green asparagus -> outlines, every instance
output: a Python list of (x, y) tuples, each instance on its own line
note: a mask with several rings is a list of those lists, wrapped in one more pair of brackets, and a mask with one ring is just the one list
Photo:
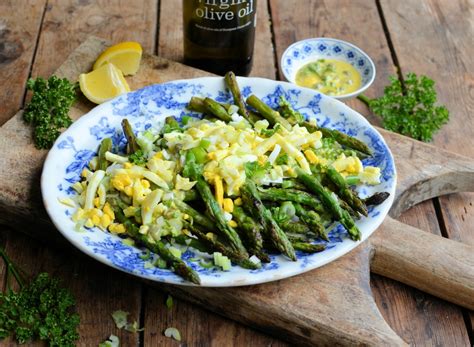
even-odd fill
[(233, 250), (208, 235), (198, 227), (194, 225), (188, 223), (186, 226), (200, 241), (206, 245), (209, 250), (208, 252), (212, 255), (212, 252), (219, 252), (226, 256), (233, 262), (239, 265), (244, 268), (251, 269), (256, 269), (260, 268), (260, 264), (251, 261), (241, 253)]
[(205, 98), (203, 102), (208, 112), (222, 120), (222, 121), (229, 122), (233, 119), (231, 117), (228, 113), (224, 106), (223, 106), (217, 102), (210, 98)]
[(347, 184), (344, 178), (335, 168), (331, 166), (327, 166), (326, 170), (327, 176), (337, 188), (340, 198), (347, 202), (350, 207), (355, 211), (360, 213), (365, 216), (369, 215), (368, 214), (367, 208), (362, 200), (358, 198), (358, 197), (350, 188)]
[(299, 203), (310, 206), (314, 210), (318, 212), (324, 212), (324, 207), (318, 199), (309, 193), (304, 191), (294, 189), (274, 188), (266, 188), (268, 189), (259, 188), (260, 198), (265, 201), (281, 202), (285, 201), (289, 201)]
[(293, 242), (293, 247), (297, 250), (307, 253), (315, 253), (323, 251), (327, 248), (324, 244), (315, 244), (300, 242)]
[(101, 142), (98, 152), (98, 162), (97, 169), (105, 171), (108, 167), (108, 163), (105, 157), (105, 153), (112, 150), (112, 142), (111, 138), (104, 138)]
[(195, 223), (203, 227), (208, 231), (210, 231), (214, 229), (214, 222), (205, 215), (197, 211), (193, 208), (184, 202), (179, 200), (180, 199), (175, 199), (174, 202), (177, 208), (183, 212), (189, 215)]
[(278, 123), (288, 130), (291, 130), (292, 128), (291, 124), (276, 111), (267, 105), (257, 97), (252, 94), (246, 99), (246, 103), (254, 108), (266, 119), (270, 122), (270, 124), (274, 125)]
[(225, 81), (227, 85), (233, 96), (234, 102), (238, 107), (239, 108), (238, 113), (252, 124), (253, 124), (252, 120), (249, 115), (239, 88), (235, 74), (231, 71), (229, 71), (225, 76)]
[(187, 106), (188, 109), (192, 111), (203, 113), (207, 113), (207, 109), (203, 99), (198, 97), (191, 97), (191, 98)]
[(117, 220), (124, 225), (127, 234), (133, 239), (141, 243), (153, 252), (159, 255), (162, 259), (166, 261), (168, 267), (172, 269), (177, 274), (189, 281), (196, 284), (200, 284), (200, 280), (199, 275), (182, 260), (172, 254), (162, 241), (158, 241), (149, 238), (139, 232), (139, 228), (137, 224), (123, 214), (122, 209), (118, 207), (116, 202), (109, 200), (109, 202), (113, 208)]
[(356, 240), (360, 240), (360, 232), (352, 218), (346, 210), (342, 209), (335, 195), (322, 186), (319, 180), (315, 177), (308, 174), (300, 168), (296, 168), (297, 175), (298, 179), (308, 187), (314, 193), (319, 197), (322, 203), (331, 213), (333, 217), (337, 220), (345, 227), (352, 239)]
[(390, 195), (390, 193), (386, 192), (377, 192), (365, 199), (364, 200), (365, 204), (368, 206), (374, 206), (382, 204)]
[(307, 209), (297, 203), (293, 203), (296, 210), (296, 214), (304, 223), (308, 225), (313, 232), (319, 235), (322, 239), (329, 240), (320, 217), (315, 211)]
[(128, 143), (127, 150), (128, 154), (132, 154), (139, 150), (140, 150), (140, 148), (136, 140), (136, 137), (130, 124), (128, 120), (126, 118), (122, 120), (122, 128)]
[(241, 207), (235, 206), (232, 213), (234, 218), (238, 225), (239, 230), (243, 231), (245, 235), (244, 235), (248, 245), (248, 249), (250, 253), (255, 255), (263, 262), (268, 263), (270, 260), (267, 254), (263, 250), (263, 241), (261, 233), (262, 226), (254, 221), (251, 217), (247, 215)]
[(202, 168), (197, 165), (193, 154), (188, 150), (186, 157), (186, 163), (184, 171), (183, 170), (184, 175), (197, 182), (196, 187), (200, 195), (206, 206), (209, 213), (216, 223), (216, 227), (220, 230), (230, 243), (233, 249), (242, 253), (242, 255), (248, 257), (248, 254), (238, 234), (227, 222), (224, 216), (223, 210), (221, 208), (213, 195), (209, 186), (202, 175)]
[(292, 246), (286, 235), (273, 218), (271, 213), (264, 205), (261, 200), (255, 184), (252, 180), (248, 179), (246, 181), (240, 190), (244, 206), (250, 210), (249, 212), (262, 224), (263, 228), (268, 234), (276, 248), (290, 259), (296, 261), (296, 256)]
[(340, 131), (333, 129), (322, 127), (317, 126), (306, 121), (305, 121), (300, 124), (307, 128), (311, 132), (320, 131), (324, 137), (329, 137), (334, 139), (340, 144), (344, 146), (361, 152), (367, 155), (372, 155), (372, 152), (368, 146), (363, 142)]

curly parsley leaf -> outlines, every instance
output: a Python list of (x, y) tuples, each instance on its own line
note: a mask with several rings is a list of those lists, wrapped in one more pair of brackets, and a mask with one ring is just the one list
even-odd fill
[(29, 79), (27, 83), (27, 89), (33, 92), (31, 100), (27, 105), (24, 112), (23, 117), (26, 122), (32, 124), (34, 128), (34, 138), (35, 144), (38, 149), (47, 149), (51, 148), (56, 138), (60, 135), (61, 129), (66, 128), (72, 124), (72, 121), (68, 115), (69, 110), (76, 98), (77, 83), (73, 83), (66, 79), (59, 78), (53, 75), (47, 80), (40, 77), (36, 79)]
[(52, 278), (46, 273), (41, 273), (28, 284), (23, 284), (23, 280), (17, 276), (20, 272), (6, 255), (4, 251), (0, 249), (0, 254), (7, 265), (9, 272), (13, 274), (21, 288), (17, 293), (10, 289), (5, 293), (0, 293), (0, 339), (13, 335), (19, 344), (36, 339), (47, 341), (50, 346), (74, 346), (74, 342), (78, 339), (77, 327), (80, 320), (79, 316), (74, 312), (75, 300), (71, 293), (66, 289), (61, 287), (59, 280)]
[(434, 86), (436, 82), (425, 76), (418, 76), (413, 73), (409, 73), (403, 83), (394, 76), (390, 77), (391, 84), (385, 87), (383, 96), (372, 100), (362, 94), (358, 98), (369, 106), (373, 112), (382, 118), (384, 128), (426, 142), (431, 141), (433, 136), (449, 119), (449, 113), (446, 106), (436, 106), (437, 96)]

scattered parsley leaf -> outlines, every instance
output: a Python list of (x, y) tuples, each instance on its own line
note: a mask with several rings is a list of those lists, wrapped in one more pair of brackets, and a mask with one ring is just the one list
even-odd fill
[(117, 328), (120, 329), (124, 328), (128, 323), (127, 317), (129, 313), (125, 311), (119, 310), (115, 311), (111, 315), (115, 323)]
[(128, 156), (130, 162), (136, 165), (143, 166), (147, 163), (147, 157), (143, 150), (139, 149), (138, 150)]
[(173, 299), (171, 295), (168, 295), (167, 299), (166, 300), (166, 305), (168, 309), (171, 309), (173, 306)]
[(68, 115), (69, 110), (76, 98), (77, 83), (72, 83), (65, 78), (61, 79), (53, 75), (47, 80), (40, 77), (36, 79), (29, 79), (27, 83), (27, 89), (33, 92), (31, 100), (26, 106), (23, 115), (24, 120), (34, 126), (34, 138), (35, 144), (38, 149), (49, 149), (60, 134), (61, 129), (66, 128), (72, 124), (72, 121)]
[(9, 275), (13, 274), (20, 287), (18, 293), (10, 289), (5, 293), (0, 293), (0, 339), (13, 335), (17, 342), (21, 344), (31, 340), (38, 339), (48, 342), (50, 346), (74, 346), (74, 342), (79, 338), (77, 331), (80, 319), (78, 315), (73, 311), (75, 304), (74, 298), (68, 290), (61, 287), (59, 280), (52, 278), (46, 273), (40, 273), (34, 280), (25, 284), (20, 272), (1, 248), (0, 255), (6, 263), (8, 271), (6, 283), (10, 283)]
[(132, 322), (134, 323), (130, 323), (126, 324), (125, 329), (127, 331), (134, 333), (145, 330), (143, 329), (145, 328), (139, 328), (138, 326), (138, 322), (136, 321)]
[(127, 331), (136, 333), (134, 332), (142, 331), (143, 329), (144, 328), (140, 329), (139, 330), (137, 321), (132, 322), (134, 323), (129, 323), (127, 318), (129, 314), (128, 312), (121, 310), (116, 310), (118, 311), (114, 311), (111, 315), (115, 323), (117, 328), (120, 329), (124, 328)]
[(117, 336), (113, 335), (110, 335), (108, 339), (105, 341), (99, 344), (99, 347), (119, 347), (120, 345), (120, 340)]
[(171, 337), (177, 341), (181, 341), (181, 336), (179, 331), (178, 330), (178, 329), (172, 327), (168, 327), (164, 332), (164, 334), (165, 336), (170, 338)]
[(436, 106), (437, 96), (435, 88), (435, 82), (431, 79), (425, 76), (418, 76), (413, 73), (409, 73), (403, 83), (394, 76), (390, 77), (391, 84), (385, 87), (383, 96), (372, 100), (363, 95), (359, 95), (359, 99), (368, 105), (373, 112), (382, 118), (384, 128), (426, 142), (431, 141), (433, 136), (449, 119), (449, 112), (445, 106)]

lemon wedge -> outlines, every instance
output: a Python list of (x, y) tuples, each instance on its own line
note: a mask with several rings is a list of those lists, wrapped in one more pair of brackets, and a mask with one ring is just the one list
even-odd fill
[(118, 69), (115, 65), (108, 63), (91, 72), (86, 74), (80, 74), (79, 81), (80, 88), (83, 94), (91, 101), (98, 104), (102, 103), (119, 95), (131, 91), (123, 75), (122, 71)]
[(142, 48), (140, 44), (136, 42), (123, 42), (108, 48), (102, 52), (94, 64), (93, 69), (94, 71), (108, 62), (113, 64), (122, 71), (124, 75), (134, 75), (138, 71), (142, 54)]

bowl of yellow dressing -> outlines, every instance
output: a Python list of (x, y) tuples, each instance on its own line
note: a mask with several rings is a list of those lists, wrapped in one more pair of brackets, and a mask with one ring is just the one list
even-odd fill
[(376, 71), (373, 61), (367, 54), (357, 47), (345, 41), (329, 38), (311, 38), (294, 43), (286, 49), (281, 58), (281, 66), (283, 74), (288, 81), (303, 87), (314, 89), (324, 94), (341, 100), (355, 97), (367, 89), (375, 79)]

